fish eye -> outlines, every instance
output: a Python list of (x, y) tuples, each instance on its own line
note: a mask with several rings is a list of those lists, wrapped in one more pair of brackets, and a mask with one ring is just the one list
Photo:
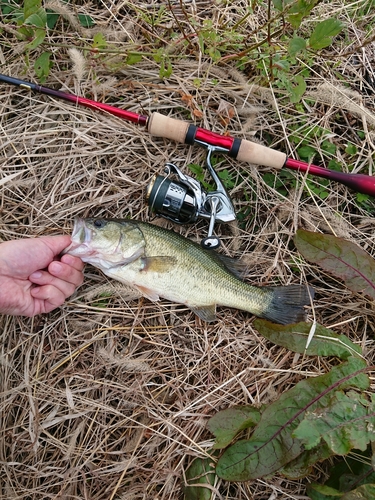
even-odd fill
[(106, 221), (99, 219), (98, 219), (94, 221), (93, 224), (96, 228), (102, 228), (106, 225)]

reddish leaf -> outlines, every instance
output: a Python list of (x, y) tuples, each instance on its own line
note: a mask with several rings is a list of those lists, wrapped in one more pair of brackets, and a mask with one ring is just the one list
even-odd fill
[(296, 246), (299, 251), (306, 259), (319, 265), (326, 271), (334, 276), (344, 280), (346, 286), (351, 290), (355, 292), (362, 292), (375, 299), (375, 260), (365, 251), (355, 244), (344, 239), (333, 236), (302, 230), (298, 230), (294, 239)]
[(213, 448), (216, 449), (224, 448), (229, 445), (232, 440), (240, 431), (256, 425), (260, 419), (260, 414), (259, 410), (249, 405), (247, 406), (236, 406), (229, 408), (220, 411), (210, 418), (207, 424), (208, 429), (215, 435), (216, 439)]
[(344, 335), (339, 335), (331, 330), (324, 327), (322, 325), (316, 324), (315, 334), (307, 348), (306, 345), (312, 325), (311, 323), (302, 322), (295, 324), (283, 325), (275, 324), (263, 319), (258, 319), (254, 321), (254, 325), (261, 335), (276, 344), (285, 347), (294, 352), (303, 353), (307, 355), (328, 356), (336, 356), (342, 359), (346, 359), (350, 356), (361, 354), (361, 348), (352, 342)]

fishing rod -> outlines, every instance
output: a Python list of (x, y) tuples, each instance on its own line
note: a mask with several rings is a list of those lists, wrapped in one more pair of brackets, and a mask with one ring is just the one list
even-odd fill
[(286, 154), (247, 140), (219, 134), (178, 119), (174, 119), (156, 112), (149, 116), (145, 116), (118, 108), (107, 104), (43, 86), (16, 78), (0, 74), (0, 81), (18, 86), (24, 89), (48, 95), (95, 110), (105, 112), (135, 124), (144, 126), (151, 135), (168, 139), (190, 145), (196, 144), (226, 153), (231, 157), (238, 160), (258, 165), (274, 168), (279, 170), (283, 167), (321, 177), (341, 183), (357, 192), (375, 196), (375, 177), (363, 174), (346, 173), (332, 170), (305, 162), (286, 157)]

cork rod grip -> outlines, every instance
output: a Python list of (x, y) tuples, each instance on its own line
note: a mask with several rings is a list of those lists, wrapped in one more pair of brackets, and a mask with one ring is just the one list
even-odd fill
[(173, 140), (184, 144), (189, 126), (189, 123), (185, 121), (181, 120), (174, 119), (164, 115), (157, 113), (152, 113), (149, 119), (148, 124), (148, 130), (150, 134), (157, 137), (161, 137)]
[(281, 169), (285, 164), (287, 158), (285, 153), (275, 150), (257, 143), (246, 140), (241, 140), (241, 144), (236, 158), (241, 161), (252, 163), (252, 164), (265, 166), (277, 169)]
[[(235, 156), (238, 160), (254, 164), (280, 169), (283, 167), (286, 161), (286, 154), (244, 139), (239, 141), (240, 145), (237, 154), (234, 155), (232, 150), (232, 156)], [(171, 118), (167, 116), (157, 113), (153, 113), (148, 122), (148, 132), (152, 135), (169, 139), (182, 143), (192, 143), (187, 140), (187, 136), (190, 125), (188, 122)], [(229, 151), (233, 144), (234, 140), (228, 137), (212, 133), (206, 131), (208, 137), (213, 137), (216, 145), (227, 145)], [(221, 139), (224, 144), (219, 144)], [(202, 132), (203, 129), (198, 129)]]

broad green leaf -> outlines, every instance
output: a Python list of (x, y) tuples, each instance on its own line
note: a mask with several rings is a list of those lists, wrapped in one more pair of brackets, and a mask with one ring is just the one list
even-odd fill
[(163, 49), (159, 49), (155, 52), (154, 53), (152, 57), (156, 63), (160, 63), (162, 60), (164, 56), (164, 52)]
[(337, 171), (342, 171), (342, 164), (339, 162), (333, 159), (331, 159), (328, 163), (328, 168)]
[(126, 64), (129, 65), (133, 65), (141, 61), (142, 60), (142, 56), (141, 54), (129, 53), (126, 58)]
[(185, 475), (188, 485), (184, 489), (184, 500), (210, 500), (211, 498), (212, 490), (206, 486), (208, 485), (213, 486), (215, 482), (215, 471), (213, 465), (213, 460), (209, 459), (196, 458), (189, 467), (186, 472)]
[(359, 487), (343, 495), (340, 500), (374, 500), (375, 498), (375, 484), (367, 484)]
[(255, 328), (267, 339), (276, 344), (284, 347), (294, 352), (303, 353), (313, 356), (336, 356), (342, 359), (347, 359), (349, 356), (361, 354), (361, 348), (349, 340), (346, 336), (337, 334), (331, 330), (317, 324), (314, 336), (306, 350), (306, 342), (312, 325), (304, 322), (292, 325), (280, 325), (261, 319), (256, 319), (254, 323)]
[[(274, 66), (277, 68), (282, 70), (283, 71), (288, 72), (290, 69), (290, 63), (288, 60), (284, 59), (279, 59), (275, 61), (274, 62)], [(288, 76), (289, 78), (289, 75)]]
[(345, 152), (350, 155), (356, 155), (358, 151), (357, 148), (357, 146), (351, 143), (348, 143), (347, 148), (346, 146)]
[(308, 485), (307, 490), (308, 495), (311, 500), (334, 500), (342, 498), (342, 493), (336, 489), (325, 485), (315, 484), (317, 483), (313, 483)]
[(51, 54), (48, 52), (43, 52), (36, 60), (34, 64), (34, 70), (38, 78), (41, 83), (44, 83), (46, 79), (49, 74), (50, 68), (51, 67), (50, 56)]
[(312, 411), (306, 412), (303, 420), (295, 430), (293, 436), (301, 440), (307, 450), (309, 450), (320, 445), (321, 441), (325, 442), (335, 455), (347, 455), (351, 449), (357, 449), (365, 451), (369, 443), (375, 439), (375, 403), (367, 400), (359, 394), (351, 390), (347, 394), (337, 391), (332, 397), (326, 408), (317, 408)]
[(334, 276), (343, 280), (348, 288), (355, 292), (362, 292), (375, 299), (375, 260), (357, 245), (344, 239), (335, 236), (312, 232), (304, 230), (298, 230), (295, 236), (294, 241), (298, 250), (306, 259), (315, 263)]
[(293, 480), (300, 479), (307, 476), (311, 474), (311, 470), (313, 465), (329, 458), (334, 454), (332, 452), (326, 444), (322, 443), (318, 448), (314, 448), (311, 450), (305, 450), (296, 458), (287, 464), (278, 471), (279, 473), (288, 478)]
[(287, 12), (287, 19), (291, 24), (293, 28), (297, 29), (300, 25), (303, 19), (309, 15), (311, 11), (314, 7), (320, 0), (288, 0), (287, 2), (284, 0), (284, 4), (288, 4), (293, 2), (292, 6)]
[(372, 199), (372, 197), (370, 197), (370, 195), (362, 193), (356, 193), (356, 199), (359, 204), (363, 203), (367, 202), (367, 201)]
[(0, 9), (1, 13), (5, 16), (12, 15), (12, 17), (19, 17), (19, 16), (23, 17), (23, 13), (18, 5), (14, 4), (12, 0), (4, 0), (0, 1)]
[(24, 24), (34, 26), (38, 28), (45, 28), (47, 23), (47, 14), (45, 10), (41, 7), (39, 9), (31, 14), (26, 18), (24, 20)]
[(203, 186), (206, 190), (214, 190), (215, 188), (214, 186), (206, 181), (205, 180), (205, 171), (202, 166), (202, 165), (192, 163), (194, 164), (188, 164), (188, 167), (191, 172), (195, 175), (197, 179)]
[(59, 14), (54, 13), (52, 10), (48, 9), (46, 9), (47, 20), (46, 22), (47, 26), (49, 29), (53, 29), (55, 26), (59, 17)]
[(312, 49), (321, 49), (327, 47), (332, 43), (333, 37), (337, 35), (341, 31), (344, 26), (342, 22), (337, 19), (333, 18), (329, 18), (319, 23), (315, 28), (309, 39), (309, 44)]
[(327, 374), (301, 381), (293, 388), (281, 395), (279, 399), (267, 407), (262, 413), (260, 422), (256, 427), (250, 439), (238, 441), (227, 449), (218, 461), (216, 472), (219, 477), (232, 481), (245, 481), (266, 476), (275, 472), (299, 456), (304, 450), (303, 443), (292, 434), (301, 422), (306, 411), (314, 411), (318, 408), (326, 406), (329, 401), (331, 392), (350, 387), (356, 387), (363, 390), (368, 388), (369, 384), (368, 376), (362, 372), (366, 366), (366, 362), (359, 358), (351, 357), (348, 361), (335, 367)]
[(289, 55), (293, 57), (298, 53), (305, 49), (306, 47), (306, 40), (300, 37), (295, 37), (291, 39), (290, 40), (288, 46), (288, 51)]
[(219, 449), (228, 446), (239, 431), (255, 426), (260, 421), (260, 411), (251, 406), (236, 406), (220, 411), (208, 420), (207, 427), (216, 439), (213, 449)]
[[(355, 449), (351, 454), (340, 461), (330, 469), (330, 476), (324, 485), (312, 483), (307, 486), (307, 493), (312, 500), (328, 500), (343, 495), (343, 492), (348, 492), (353, 488), (367, 483), (371, 484), (375, 483), (375, 473), (370, 463), (371, 449), (369, 446), (365, 453)], [(318, 452), (327, 447), (324, 442), (317, 448), (313, 450), (304, 452), (306, 462), (302, 465), (306, 465), (315, 463), (310, 455)], [(289, 474), (289, 465), (288, 463), (287, 470), (282, 469), (280, 472), (290, 478), (296, 479), (308, 475), (310, 472), (308, 466), (303, 470), (304, 474), (298, 475)], [(326, 458), (332, 455), (332, 452), (326, 452)], [(332, 493), (336, 491), (341, 493), (335, 496)], [(322, 455), (321, 459), (325, 459)], [(300, 460), (300, 457), (296, 460)]]
[(98, 48), (102, 49), (106, 48), (107, 44), (107, 42), (104, 36), (101, 32), (99, 32), (95, 34), (93, 38), (93, 45), (92, 43), (93, 48)]
[(326, 140), (321, 143), (321, 147), (322, 151), (331, 155), (334, 155), (336, 152), (337, 148), (335, 144), (327, 140)]
[(294, 103), (298, 103), (301, 99), (306, 90), (306, 84), (305, 80), (301, 75), (297, 75), (293, 80), (293, 83), (297, 84), (293, 86), (291, 92), (291, 102)]
[(34, 32), (34, 37), (32, 41), (26, 45), (27, 50), (32, 50), (39, 46), (44, 40), (46, 35), (46, 33), (45, 29), (37, 28)]
[(312, 160), (312, 159), (316, 154), (317, 153), (316, 149), (310, 146), (303, 146), (299, 148), (298, 148), (297, 152), (300, 157), (307, 160), (308, 161)]
[[(286, 16), (289, 22), (292, 24), (293, 28), (298, 28), (303, 18), (309, 15), (312, 9), (320, 0), (273, 0), (274, 7), (280, 12), (286, 9)], [(291, 8), (287, 7), (292, 4)]]
[(42, 4), (42, 0), (24, 0), (23, 9), (23, 19), (25, 20), (34, 13), (38, 11), (41, 8)]
[(91, 16), (83, 14), (78, 14), (78, 19), (82, 27), (86, 28), (90, 28), (92, 27), (96, 24), (94, 20)]
[(283, 0), (273, 0), (273, 2), (272, 2), (274, 6), (277, 10), (282, 11), (283, 9)]
[(172, 65), (169, 59), (167, 58), (162, 58), (160, 65), (159, 76), (161, 79), (166, 78), (167, 78), (172, 75), (173, 70)]

